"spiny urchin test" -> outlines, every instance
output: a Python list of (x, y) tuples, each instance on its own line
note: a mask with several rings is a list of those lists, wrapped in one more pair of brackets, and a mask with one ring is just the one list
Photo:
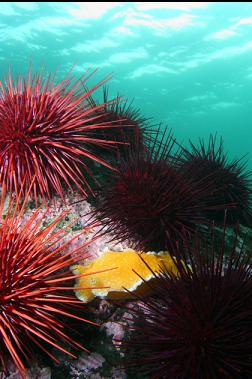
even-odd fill
[[(87, 92), (83, 92), (82, 86), (93, 74), (88, 73), (83, 77), (75, 81), (68, 75), (56, 85), (54, 77), (50, 75), (43, 79), (42, 71), (34, 76), (30, 69), (28, 79), (20, 77), (15, 81), (10, 73), (5, 82), (0, 82), (0, 185), (6, 185), (8, 190), (12, 193), (18, 193), (24, 180), (26, 191), (35, 175), (35, 179), (31, 193), (36, 201), (40, 197), (45, 201), (58, 194), (64, 200), (64, 188), (72, 189), (73, 185), (84, 195), (93, 191), (89, 183), (94, 178), (89, 162), (96, 162), (107, 167), (112, 168), (109, 164), (90, 148), (104, 146), (114, 147), (116, 143), (101, 137), (97, 138), (88, 135), (88, 131), (112, 127), (113, 122), (103, 122), (94, 112), (104, 107), (105, 103), (92, 108), (86, 99), (103, 84), (107, 79), (95, 85)], [(112, 103), (119, 100), (113, 99)]]
[(133, 316), (133, 324), (128, 342), (124, 341), (126, 367), (134, 367), (143, 374), (143, 378), (166, 379), (250, 379), (252, 370), (252, 269), (251, 264), (252, 252), (247, 252), (236, 237), (228, 247), (226, 243), (229, 237), (224, 231), (222, 244), (215, 244), (214, 236), (210, 245), (205, 245), (197, 238), (193, 246), (182, 245), (177, 249), (174, 262), (178, 270), (177, 274), (167, 272), (164, 267), (161, 274), (157, 275), (155, 282), (148, 284), (156, 295), (138, 302), (138, 307), (136, 311), (130, 311)]
[[(38, 209), (28, 217), (23, 214), (27, 204), (28, 192), (21, 208), (18, 202), (15, 206), (12, 200), (3, 214), (5, 196), (2, 196), (0, 216), (1, 223), (0, 230), (0, 365), (6, 366), (6, 362), (11, 358), (21, 374), (22, 378), (27, 378), (25, 367), (31, 361), (35, 346), (38, 351), (46, 353), (58, 363), (58, 359), (53, 350), (59, 350), (71, 356), (76, 358), (74, 351), (85, 348), (73, 336), (73, 328), (68, 328), (66, 321), (71, 318), (92, 324), (96, 324), (83, 317), (83, 305), (73, 294), (75, 276), (68, 267), (77, 262), (78, 257), (84, 258), (87, 247), (81, 246), (71, 250), (70, 243), (79, 236), (69, 238), (66, 243), (63, 238), (66, 234), (66, 227), (57, 229), (57, 226), (66, 215), (65, 212), (44, 228), (42, 227), (48, 211), (42, 211)], [(21, 192), (16, 200), (20, 201)]]
[[(92, 95), (89, 96), (88, 101), (94, 112), (97, 117), (99, 114), (99, 119), (112, 124), (111, 128), (91, 130), (89, 134), (96, 138), (102, 137), (105, 139), (111, 139), (117, 141), (118, 143), (125, 142), (124, 144), (119, 144), (118, 148), (121, 154), (128, 150), (129, 144), (138, 148), (145, 144), (146, 139), (148, 140), (152, 138), (152, 134), (154, 134), (154, 130), (151, 130), (145, 118), (141, 114), (140, 109), (134, 107), (127, 99), (119, 102), (113, 102), (109, 101), (109, 91), (108, 87), (104, 86), (103, 91), (103, 100), (104, 108), (97, 108), (99, 103), (95, 101)], [(118, 152), (117, 150), (113, 151), (104, 146), (103, 150), (103, 154)], [(138, 146), (134, 145), (138, 142)], [(120, 98), (119, 94), (117, 98)]]
[[(217, 136), (211, 134), (207, 144), (201, 139), (198, 146), (190, 142), (190, 149), (183, 148), (183, 152), (180, 157), (180, 162), (179, 166), (182, 171), (185, 178), (194, 178), (198, 180), (205, 178), (212, 181), (213, 186), (208, 193), (206, 191), (206, 203), (213, 205), (221, 203), (229, 209), (227, 215), (226, 222), (231, 225), (235, 225), (238, 221), (243, 224), (250, 225), (252, 220), (252, 192), (251, 187), (252, 179), (251, 172), (247, 171), (246, 163), (243, 158), (230, 160), (224, 150), (222, 137), (217, 143)], [(212, 219), (216, 222), (222, 224), (224, 219), (224, 209), (214, 209), (205, 211), (205, 214), (208, 218)]]
[[(116, 239), (121, 241), (130, 240), (134, 248), (146, 251), (151, 250), (172, 250), (177, 241), (189, 239), (194, 235), (197, 224), (211, 224), (210, 220), (204, 216), (204, 211), (212, 207), (205, 202), (206, 194), (212, 191), (212, 182), (209, 178), (205, 179), (194, 178), (189, 175), (186, 179), (176, 166), (177, 159), (181, 152), (174, 150), (174, 139), (171, 133), (164, 132), (161, 140), (156, 139), (149, 144), (149, 148), (143, 150), (135, 146), (128, 149), (128, 153), (115, 163), (116, 170), (111, 176), (111, 180), (104, 186), (100, 201), (92, 213), (106, 226), (106, 230), (114, 234)], [(214, 208), (223, 208), (223, 203), (215, 203)]]

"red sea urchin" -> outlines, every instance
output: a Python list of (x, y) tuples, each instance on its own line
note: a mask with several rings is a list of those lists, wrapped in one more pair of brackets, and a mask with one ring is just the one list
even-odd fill
[[(242, 158), (229, 161), (227, 154), (224, 153), (222, 138), (217, 145), (217, 137), (211, 135), (207, 145), (201, 139), (198, 147), (190, 142), (190, 149), (183, 149), (180, 162), (180, 169), (182, 170), (184, 177), (193, 177), (197, 180), (201, 178), (206, 178), (210, 176), (213, 183), (212, 191), (206, 194), (206, 202), (213, 204), (220, 203), (234, 205), (228, 211), (226, 220), (228, 224), (235, 225), (238, 221), (243, 224), (250, 225), (252, 221), (252, 181), (251, 172), (246, 170), (246, 163)], [(222, 224), (224, 217), (224, 209), (206, 211), (206, 216), (218, 223)]]
[[(161, 379), (251, 379), (252, 367), (252, 272), (251, 262), (252, 252), (248, 252), (235, 241), (232, 247), (227, 248), (224, 240), (229, 238), (224, 235), (222, 244), (217, 248), (213, 238), (211, 246), (203, 246), (198, 239), (193, 247), (185, 246), (176, 251), (178, 276), (164, 270), (161, 275), (157, 277), (155, 283), (149, 284), (156, 295), (138, 302), (138, 310), (131, 310), (133, 317), (132, 330), (128, 341), (123, 342), (125, 353), (125, 363), (127, 367), (142, 372), (144, 378)], [(181, 262), (187, 262), (187, 266)]]
[[(92, 73), (74, 82), (72, 78), (66, 77), (60, 84), (55, 84), (55, 79), (49, 75), (46, 80), (42, 78), (42, 72), (33, 76), (30, 69), (28, 80), (19, 77), (15, 84), (10, 73), (5, 83), (0, 81), (0, 185), (6, 185), (8, 190), (17, 194), (20, 190), (21, 186), (26, 176), (25, 187), (27, 191), (34, 176), (35, 180), (31, 193), (37, 202), (39, 195), (44, 200), (51, 198), (56, 194), (64, 198), (64, 186), (71, 189), (74, 184), (83, 195), (92, 192), (87, 176), (93, 178), (89, 163), (93, 161), (108, 167), (112, 168), (107, 162), (91, 151), (92, 146), (110, 146), (115, 145), (115, 141), (111, 141), (100, 138), (93, 138), (86, 133), (91, 130), (104, 129), (112, 124), (100, 121), (98, 116), (94, 116), (94, 109), (89, 107), (87, 98), (108, 79), (101, 81), (87, 92), (82, 93), (82, 85), (91, 77)], [(102, 104), (96, 107), (97, 111), (106, 105)]]
[(202, 216), (202, 211), (207, 209), (204, 200), (205, 194), (210, 191), (211, 181), (185, 179), (174, 166), (177, 159), (173, 152), (174, 140), (170, 133), (166, 139), (165, 132), (160, 142), (157, 137), (153, 144), (149, 144), (149, 149), (142, 150), (135, 147), (129, 149), (127, 155), (119, 160), (115, 166), (117, 170), (111, 177), (111, 181), (106, 185), (93, 213), (105, 227), (107, 231), (114, 235), (116, 240), (124, 241), (129, 239), (133, 244), (134, 249), (147, 251), (167, 250), (172, 251), (173, 245), (179, 240), (190, 239), (195, 231), (196, 225), (210, 223), (207, 219)]
[(58, 360), (51, 350), (55, 348), (73, 357), (76, 357), (69, 349), (84, 349), (82, 345), (76, 341), (67, 329), (66, 320), (71, 318), (92, 324), (94, 323), (83, 318), (83, 305), (73, 294), (75, 276), (68, 267), (77, 261), (76, 255), (83, 258), (85, 247), (81, 246), (72, 251), (68, 248), (70, 243), (79, 236), (72, 238), (66, 243), (63, 239), (66, 233), (66, 228), (55, 230), (56, 225), (67, 215), (63, 214), (46, 227), (42, 227), (47, 211), (36, 210), (32, 215), (24, 220), (24, 210), (27, 202), (28, 192), (22, 207), (10, 203), (6, 214), (3, 213), (4, 201), (1, 202), (0, 218), (1, 222), (0, 231), (0, 365), (6, 366), (6, 362), (10, 356), (23, 378), (26, 378), (25, 364), (30, 363), (34, 347), (42, 350), (57, 362)]

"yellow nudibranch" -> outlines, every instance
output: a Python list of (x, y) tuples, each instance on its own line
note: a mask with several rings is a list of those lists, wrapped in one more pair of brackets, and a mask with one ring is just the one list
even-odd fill
[[(84, 302), (88, 302), (92, 300), (96, 297), (110, 299), (133, 299), (134, 295), (145, 296), (151, 294), (151, 286), (147, 285), (150, 280), (155, 280), (156, 276), (152, 273), (158, 274), (165, 265), (167, 271), (177, 274), (177, 268), (168, 252), (162, 252), (158, 253), (150, 252), (144, 253), (131, 250), (120, 252), (109, 251), (93, 261), (85, 265), (77, 265), (72, 267), (74, 274), (80, 276), (77, 280), (75, 291), (77, 297)], [(139, 256), (143, 257), (143, 261)]]

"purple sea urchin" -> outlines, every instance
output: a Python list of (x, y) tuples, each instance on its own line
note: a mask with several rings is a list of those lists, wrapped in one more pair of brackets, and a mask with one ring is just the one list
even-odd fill
[[(97, 129), (89, 132), (93, 138), (100, 138), (112, 140), (119, 142), (124, 142), (124, 144), (118, 144), (117, 149), (121, 154), (126, 153), (130, 143), (132, 148), (134, 144), (138, 149), (141, 145), (143, 148), (147, 140), (151, 140), (155, 134), (155, 131), (150, 128), (147, 122), (148, 120), (141, 116), (141, 113), (139, 109), (133, 107), (133, 104), (127, 100), (112, 103), (109, 99), (109, 94), (108, 87), (104, 87), (102, 104), (104, 104), (102, 108), (98, 108), (98, 102), (95, 101), (92, 95), (89, 96), (88, 100), (90, 107), (94, 109), (94, 114), (99, 117), (100, 121), (111, 123), (111, 127), (102, 130)], [(110, 149), (110, 151), (105, 145), (102, 149), (103, 154), (107, 155), (108, 152), (110, 156), (115, 152)], [(120, 98), (119, 94), (117, 98)]]
[[(82, 93), (82, 83), (87, 81), (92, 73), (74, 82), (72, 78), (67, 77), (57, 85), (54, 78), (49, 75), (46, 80), (42, 78), (42, 73), (33, 76), (30, 69), (28, 80), (19, 77), (15, 84), (10, 73), (6, 82), (0, 82), (0, 185), (6, 185), (10, 192), (18, 193), (25, 178), (25, 188), (28, 189), (34, 176), (35, 178), (31, 194), (37, 200), (40, 195), (44, 200), (51, 198), (56, 194), (64, 198), (64, 186), (71, 189), (74, 184), (83, 195), (92, 192), (87, 176), (93, 177), (88, 163), (94, 161), (107, 167), (112, 168), (104, 159), (91, 151), (91, 146), (114, 146), (116, 142), (98, 138), (93, 138), (87, 133), (91, 130), (103, 129), (111, 125), (100, 120), (99, 117), (94, 116), (94, 111), (104, 108), (105, 103), (90, 109), (87, 98), (108, 79), (100, 82), (87, 92)], [(112, 103), (118, 101), (113, 99)]]
[[(229, 161), (227, 154), (224, 151), (222, 138), (218, 145), (216, 136), (211, 135), (207, 145), (201, 140), (198, 147), (191, 142), (189, 150), (183, 148), (183, 153), (181, 156), (180, 168), (185, 178), (194, 177), (197, 181), (201, 178), (209, 178), (213, 184), (211, 192), (206, 193), (206, 202), (213, 204), (228, 204), (233, 205), (228, 211), (226, 220), (228, 224), (236, 224), (238, 221), (246, 225), (251, 224), (252, 218), (252, 185), (251, 172), (246, 171), (246, 163), (242, 158)], [(210, 211), (206, 211), (206, 217), (213, 219), (217, 222), (222, 224), (224, 219), (224, 209), (214, 210)]]
[(122, 343), (125, 349), (125, 363), (128, 368), (132, 367), (144, 374), (143, 378), (162, 379), (250, 379), (252, 371), (252, 272), (251, 262), (252, 254), (239, 245), (235, 239), (231, 248), (227, 248), (225, 244), (227, 237), (224, 232), (222, 244), (217, 247), (213, 238), (211, 246), (204, 246), (197, 238), (194, 246), (184, 245), (177, 248), (175, 263), (178, 269), (178, 275), (170, 274), (164, 268), (161, 275), (156, 277), (156, 281), (151, 284), (155, 296), (139, 301), (137, 311), (130, 311), (133, 316), (133, 325), (129, 340)]
[(118, 240), (129, 240), (133, 242), (133, 248), (146, 251), (153, 250), (165, 250), (172, 251), (173, 246), (179, 240), (189, 239), (194, 234), (196, 225), (210, 223), (203, 215), (203, 211), (208, 209), (204, 201), (212, 182), (208, 180), (184, 178), (180, 171), (175, 169), (174, 164), (176, 158), (173, 154), (174, 140), (171, 134), (166, 138), (165, 133), (160, 141), (156, 138), (153, 144), (149, 144), (149, 149), (143, 149), (134, 147), (129, 149), (127, 154), (119, 160), (115, 166), (117, 170), (113, 175), (110, 182), (104, 187), (100, 203), (97, 204), (94, 214), (106, 227), (107, 231), (113, 233)]

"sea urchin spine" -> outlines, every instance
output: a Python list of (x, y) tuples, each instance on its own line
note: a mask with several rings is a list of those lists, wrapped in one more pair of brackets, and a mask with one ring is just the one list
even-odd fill
[(223, 141), (222, 137), (217, 144), (217, 135), (211, 135), (207, 143), (200, 139), (198, 146), (190, 142), (190, 149), (183, 148), (183, 153), (180, 157), (180, 168), (185, 178), (192, 177), (199, 181), (201, 177), (212, 181), (212, 186), (206, 194), (206, 203), (213, 205), (220, 204), (224, 205), (223, 209), (216, 210), (205, 211), (205, 215), (216, 222), (222, 224), (224, 219), (224, 208), (228, 208), (226, 222), (231, 225), (235, 225), (238, 221), (243, 224), (250, 225), (252, 221), (252, 180), (251, 173), (247, 170), (244, 158), (229, 160), (228, 156), (224, 151)]
[(97, 204), (93, 213), (105, 226), (107, 231), (113, 233), (116, 239), (122, 241), (129, 240), (135, 249), (146, 251), (172, 250), (177, 241), (190, 239), (195, 232), (197, 225), (212, 223), (203, 215), (203, 211), (211, 207), (205, 203), (205, 197), (212, 185), (210, 180), (206, 180), (190, 178), (186, 179), (176, 167), (177, 156), (179, 156), (179, 151), (174, 152), (175, 142), (170, 132), (168, 136), (164, 131), (161, 140), (156, 139), (148, 145), (148, 150), (134, 147), (128, 149), (128, 154), (118, 160), (115, 166), (117, 170), (111, 174), (111, 181), (103, 189), (100, 204)]
[[(98, 138), (93, 138), (86, 132), (111, 127), (111, 123), (101, 122), (98, 115), (94, 116), (94, 111), (105, 107), (103, 103), (94, 109), (89, 106), (87, 98), (103, 84), (108, 80), (106, 79), (99, 83), (87, 92), (82, 93), (82, 86), (94, 73), (89, 73), (75, 82), (68, 76), (57, 85), (55, 79), (49, 75), (46, 80), (42, 78), (42, 72), (33, 76), (30, 69), (28, 79), (18, 77), (16, 85), (10, 73), (5, 83), (0, 81), (0, 185), (5, 185), (10, 192), (18, 194), (25, 177), (25, 193), (35, 175), (35, 179), (31, 193), (37, 202), (39, 195), (45, 201), (58, 194), (64, 200), (64, 187), (72, 189), (72, 185), (76, 186), (83, 195), (92, 192), (90, 184), (90, 178), (94, 179), (90, 165), (90, 161), (112, 168), (107, 162), (96, 154), (91, 147), (98, 146), (112, 146), (116, 145), (115, 141)], [(112, 103), (119, 100), (113, 99)]]
[(75, 276), (68, 267), (77, 262), (78, 257), (84, 257), (86, 249), (84, 245), (74, 249), (68, 249), (72, 241), (79, 236), (72, 237), (67, 243), (62, 240), (66, 233), (66, 228), (55, 230), (56, 225), (65, 217), (65, 213), (56, 218), (51, 224), (44, 228), (42, 226), (48, 211), (36, 210), (33, 214), (24, 219), (24, 211), (29, 191), (21, 208), (12, 201), (4, 215), (4, 194), (1, 203), (0, 218), (1, 222), (0, 231), (0, 363), (4, 365), (10, 355), (21, 374), (25, 379), (25, 363), (30, 363), (32, 351), (32, 346), (36, 346), (45, 352), (56, 361), (58, 360), (51, 351), (52, 347), (60, 350), (71, 356), (76, 357), (68, 348), (83, 349), (82, 345), (75, 340), (67, 333), (66, 318), (72, 318), (93, 324), (81, 316), (81, 302), (75, 298), (73, 293)]
[[(90, 105), (94, 110), (94, 114), (99, 117), (100, 120), (112, 125), (111, 128), (93, 130), (89, 133), (95, 138), (111, 139), (120, 142), (126, 142), (122, 145), (117, 145), (121, 155), (122, 154), (128, 151), (129, 144), (134, 147), (145, 146), (146, 140), (152, 140), (152, 134), (155, 134), (154, 130), (151, 130), (147, 122), (147, 119), (143, 118), (139, 109), (134, 107), (132, 103), (127, 100), (124, 100), (120, 102), (113, 102), (109, 101), (109, 92), (108, 87), (104, 86), (103, 91), (103, 107), (96, 109), (99, 103), (95, 101), (92, 95), (89, 96), (88, 101)], [(103, 149), (103, 154), (108, 155), (115, 152), (110, 149), (109, 151), (105, 145)]]
[(252, 367), (252, 272), (251, 262), (252, 253), (238, 243), (237, 235), (228, 248), (226, 244), (230, 237), (224, 233), (222, 243), (217, 245), (213, 237), (211, 244), (204, 246), (198, 238), (193, 246), (185, 245), (177, 248), (175, 261), (178, 271), (178, 276), (164, 270), (150, 286), (155, 293), (153, 297), (138, 302), (138, 310), (132, 311), (133, 321), (131, 336), (128, 342), (124, 341), (126, 366), (133, 366), (145, 374), (144, 378), (161, 379), (251, 379)]

